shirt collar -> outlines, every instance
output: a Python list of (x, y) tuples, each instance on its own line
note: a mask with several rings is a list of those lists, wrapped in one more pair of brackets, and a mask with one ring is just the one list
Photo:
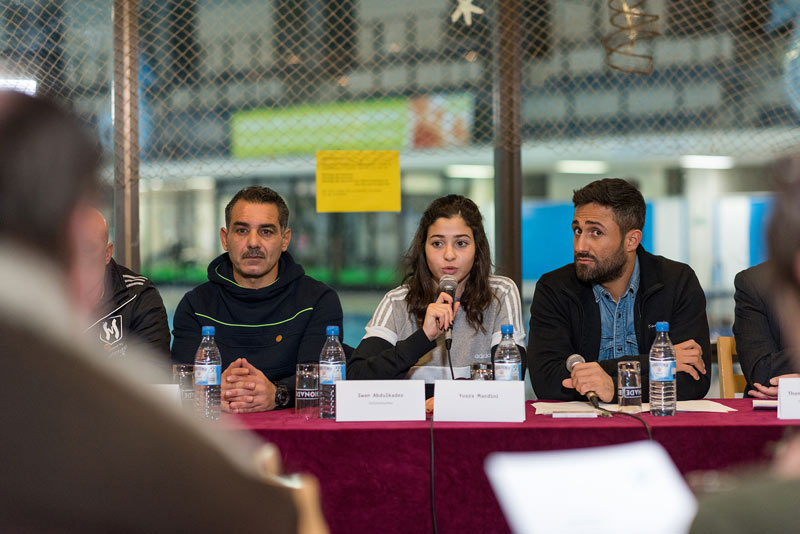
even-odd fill
[[(638, 290), (640, 282), (640, 267), (638, 255), (636, 257), (634, 269), (630, 278), (628, 286), (622, 297), (626, 296), (628, 293), (635, 295)], [(603, 288), (601, 284), (593, 284), (592, 287), (596, 302), (599, 302), (602, 297), (605, 296), (613, 298), (610, 293)]]

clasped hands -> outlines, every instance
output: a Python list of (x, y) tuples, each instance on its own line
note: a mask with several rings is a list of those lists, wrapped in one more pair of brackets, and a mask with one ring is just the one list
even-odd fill
[[(594, 391), (603, 402), (612, 402), (616, 386), (611, 376), (607, 374), (597, 362), (578, 363), (574, 366), (570, 377), (562, 381), (562, 387), (574, 389), (582, 395), (586, 395), (589, 391)], [(674, 345), (676, 356), (676, 371), (689, 373), (695, 380), (699, 380), (701, 374), (706, 375), (706, 370), (702, 355), (702, 347), (692, 339), (687, 341)]]
[(221, 403), (223, 411), (230, 413), (248, 413), (273, 410), (275, 406), (275, 396), (277, 388), (263, 373), (252, 365), (244, 357), (233, 361), (223, 373), (221, 379)]

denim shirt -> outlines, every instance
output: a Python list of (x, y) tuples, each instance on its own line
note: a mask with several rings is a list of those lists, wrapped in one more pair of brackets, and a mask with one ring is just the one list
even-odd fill
[(634, 321), (634, 306), (640, 280), (640, 269), (638, 256), (626, 292), (615, 302), (611, 294), (598, 284), (593, 285), (593, 291), (600, 311), (601, 321), (601, 340), (598, 361), (613, 359), (625, 356), (633, 356), (639, 354)]

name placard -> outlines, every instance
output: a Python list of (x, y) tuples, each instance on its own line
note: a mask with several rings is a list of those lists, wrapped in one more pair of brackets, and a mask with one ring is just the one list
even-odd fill
[(336, 420), (340, 422), (369, 421), (424, 421), (426, 416), (425, 411), (425, 392), (424, 381), (418, 380), (348, 380), (337, 382), (335, 391), (336, 395)]
[(800, 378), (781, 378), (779, 381), (777, 417), (781, 419), (800, 419)]
[(443, 380), (435, 382), (434, 397), (434, 421), (470, 422), (525, 422), (525, 412), (524, 383), (520, 381), (478, 381)]

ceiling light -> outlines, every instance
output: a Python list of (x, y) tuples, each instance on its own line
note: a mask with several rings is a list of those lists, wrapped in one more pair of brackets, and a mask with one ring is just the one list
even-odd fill
[(450, 165), (445, 168), (445, 175), (451, 178), (484, 179), (490, 179), (494, 178), (494, 170), (493, 166), (487, 165)]
[(609, 165), (603, 161), (581, 160), (564, 160), (556, 162), (556, 172), (563, 174), (603, 174), (607, 173), (609, 169)]
[(729, 169), (733, 168), (733, 158), (726, 156), (691, 155), (690, 155), (680, 157), (680, 164), (683, 168), (692, 169)]
[(6, 89), (21, 92), (32, 96), (35, 95), (37, 83), (34, 79), (14, 78), (0, 78), (0, 89)]

